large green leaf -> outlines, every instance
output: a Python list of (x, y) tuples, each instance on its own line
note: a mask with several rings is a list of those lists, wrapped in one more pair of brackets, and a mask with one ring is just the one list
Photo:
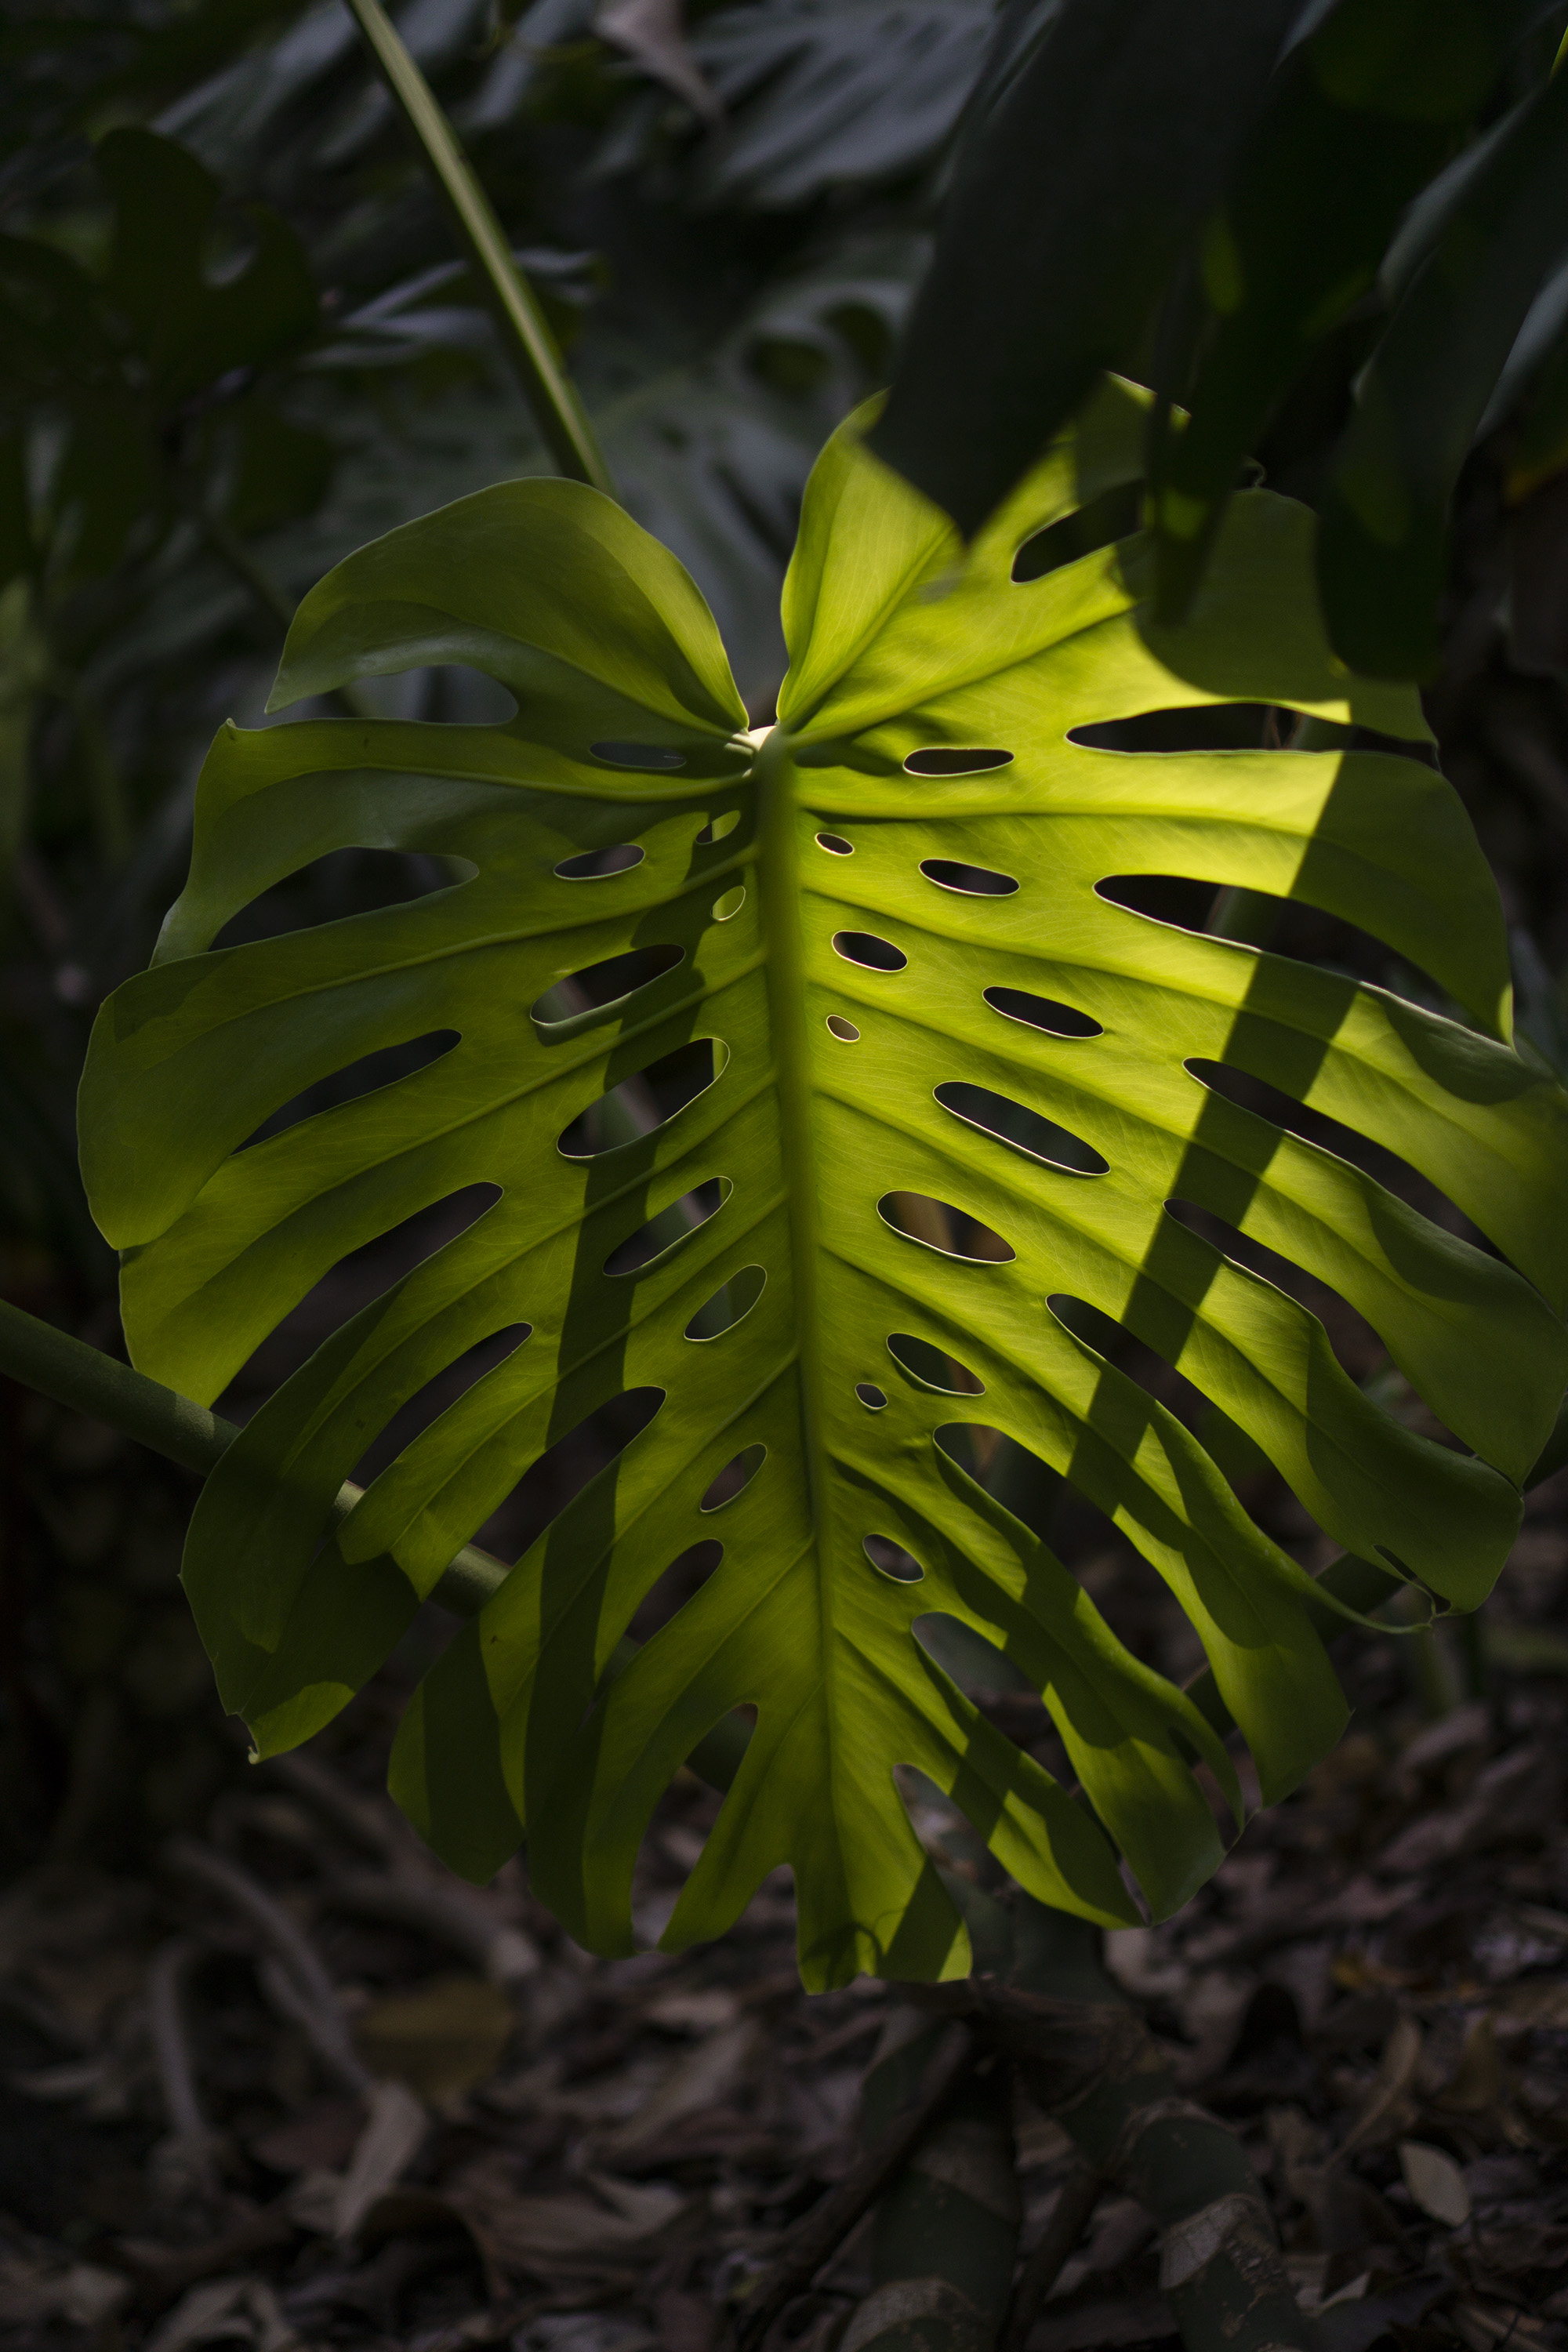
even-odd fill
[[(150, 971), (103, 1008), (83, 1093), (83, 1154), (97, 1216), (124, 1253), (123, 1311), (137, 1363), (200, 1399), (213, 1398), (292, 1305), (344, 1255), (464, 1186), (494, 1184), (494, 1205), (341, 1328), (260, 1410), (203, 1491), (184, 1574), (224, 1696), (268, 1753), (318, 1728), (385, 1654), (453, 1555), (548, 1446), (619, 1395), (662, 1391), (654, 1417), (552, 1523), (425, 1681), (399, 1733), (393, 1785), (416, 1822), (460, 1869), (485, 1876), (528, 1831), (535, 1885), (585, 1943), (626, 1950), (637, 1845), (668, 1777), (731, 1708), (757, 1711), (743, 1764), (668, 1931), (672, 1944), (721, 1931), (774, 1865), (794, 1868), (807, 1981), (962, 1970), (967, 1941), (903, 1811), (894, 1771), (913, 1765), (951, 1792), (1010, 1871), (1041, 1899), (1104, 1922), (1135, 1917), (1118, 1853), (1158, 1913), (1184, 1901), (1223, 1850), (1194, 1761), (1240, 1807), (1232, 1762), (1189, 1700), (1121, 1647), (1072, 1575), (975, 1477), (996, 1431), (1061, 1474), (1125, 1530), (1187, 1610), (1270, 1798), (1336, 1738), (1344, 1705), (1304, 1605), (1310, 1580), (1255, 1526), (1194, 1433), (1107, 1352), (1107, 1317), (1163, 1357), (1273, 1459), (1330, 1535), (1471, 1606), (1497, 1574), (1564, 1381), (1566, 1097), (1512, 1052), (1500, 909), (1457, 797), (1429, 766), (1386, 751), (1129, 754), (1076, 736), (1142, 712), (1260, 699), (1410, 740), (1425, 733), (1413, 693), (1352, 678), (1329, 656), (1311, 590), (1311, 517), (1265, 492), (1234, 501), (1190, 623), (1171, 632), (1140, 619), (1150, 558), (1137, 538), (1015, 582), (1020, 547), (1136, 477), (1147, 397), (1111, 383), (973, 543), (864, 448), (864, 415), (836, 435), (814, 472), (784, 605), (792, 663), (775, 729), (749, 735), (709, 614), (675, 560), (597, 493), (554, 480), (504, 484), (395, 532), (341, 564), (300, 607), (275, 702), (420, 663), (468, 662), (511, 688), (519, 714), (498, 727), (322, 720), (219, 735), (200, 786), (193, 871)], [(1096, 887), (1125, 874), (1177, 875), (1298, 898), (1372, 930), (1463, 1008), (1455, 1021), (1337, 974), (1138, 915)], [(349, 843), (465, 859), (473, 876), (413, 904), (214, 953), (220, 927), (275, 880)], [(1171, 1213), (1187, 1202), (1336, 1286), (1460, 1445), (1403, 1426), (1351, 1383), (1313, 1316)], [(1203, 1084), (1207, 1064), (1254, 1074), (1405, 1158), (1490, 1236), (1494, 1256), (1427, 1222), (1353, 1166)], [(942, 1617), (1000, 1648), (1047, 1698), (1088, 1808), (988, 1725), (921, 1637)], [(531, 1332), (415, 1437), (339, 1525), (332, 1498), (392, 1415), (479, 1342)], [(440, 1031), (461, 1039), (419, 1072), (240, 1150), (279, 1107), (367, 1054)], [(708, 1580), (613, 1680), (616, 1645), (664, 1570), (704, 1538), (724, 1548)], [(648, 948), (665, 969), (626, 992), (603, 967)], [(715, 1479), (737, 1460), (752, 1475), (719, 1509)]]

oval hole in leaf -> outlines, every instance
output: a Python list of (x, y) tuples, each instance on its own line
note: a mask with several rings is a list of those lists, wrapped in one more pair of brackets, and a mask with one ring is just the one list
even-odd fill
[(664, 1402), (666, 1391), (658, 1386), (643, 1386), (612, 1397), (556, 1440), (530, 1464), (510, 1494), (473, 1539), (507, 1559), (518, 1559), (595, 1477), (616, 1461), (627, 1445), (649, 1425)]
[(725, 1546), (715, 1538), (701, 1538), (685, 1549), (660, 1574), (638, 1604), (626, 1630), (631, 1639), (643, 1644), (659, 1632), (698, 1594), (722, 1560)]
[(1079, 1176), (1108, 1173), (1109, 1162), (1087, 1141), (1031, 1109), (993, 1091), (966, 1082), (942, 1082), (932, 1092), (943, 1108), (970, 1125), (1044, 1164)]
[(723, 1335), (739, 1323), (755, 1306), (765, 1286), (766, 1276), (763, 1267), (754, 1265), (742, 1267), (698, 1310), (687, 1326), (684, 1336), (692, 1341), (709, 1341)]
[(479, 871), (473, 861), (378, 848), (346, 847), (325, 854), (279, 879), (230, 916), (212, 940), (213, 949), (221, 950), (258, 942), (352, 917), (405, 906), (437, 891), (461, 886), (451, 868), (460, 864), (468, 879)]
[(243, 1152), (272, 1139), (310, 1118), (339, 1108), (412, 1076), (445, 1056), (461, 1041), (459, 1032), (444, 1028), (402, 1044), (378, 1048), (320, 1080), (273, 1111), (237, 1149)]
[(1016, 1258), (1016, 1251), (994, 1231), (967, 1213), (922, 1194), (900, 1190), (884, 1195), (878, 1202), (879, 1214), (899, 1234), (951, 1256), (983, 1263), (1006, 1263)]
[(671, 746), (617, 740), (595, 741), (590, 747), (593, 756), (602, 762), (613, 766), (651, 772), (679, 770), (687, 765), (686, 754)]
[(642, 845), (636, 844), (619, 844), (605, 848), (585, 851), (563, 859), (553, 869), (557, 877), (572, 881), (583, 879), (604, 878), (630, 869), (642, 863), (647, 854)]
[(984, 1424), (952, 1423), (939, 1427), (933, 1433), (934, 1446), (1043, 1540), (1051, 1540), (1053, 1522), (1062, 1482), (1059, 1473), (1005, 1433)]
[(826, 1024), (832, 1034), (841, 1042), (852, 1043), (859, 1040), (861, 1033), (855, 1024), (841, 1016), (831, 1015), (826, 1017)]
[(854, 845), (842, 835), (828, 832), (818, 832), (816, 836), (816, 845), (829, 854), (837, 856), (847, 856), (854, 854)]
[(1026, 584), (1137, 531), (1141, 528), (1143, 485), (1136, 481), (1116, 486), (1023, 541), (1015, 558), (1010, 576), (1016, 584)]
[(745, 901), (746, 892), (744, 886), (738, 885), (721, 896), (711, 908), (712, 919), (721, 923), (727, 922), (739, 913)]
[(584, 1012), (604, 1010), (620, 1003), (682, 962), (685, 950), (674, 945), (652, 945), (635, 949), (594, 964), (551, 985), (531, 1007), (531, 1018), (542, 1029), (563, 1023)]
[(602, 1271), (608, 1276), (622, 1277), (644, 1272), (669, 1255), (716, 1213), (733, 1190), (730, 1179), (713, 1178), (681, 1195), (610, 1251)]
[(874, 935), (851, 931), (839, 931), (833, 936), (832, 946), (843, 959), (865, 969), (889, 972), (902, 970), (908, 963), (908, 957), (891, 943)]
[(963, 1364), (926, 1340), (911, 1334), (893, 1333), (886, 1342), (892, 1356), (920, 1385), (942, 1393), (977, 1395), (984, 1393), (984, 1384)]
[(1012, 764), (1015, 755), (1012, 751), (997, 748), (930, 747), (912, 751), (902, 762), (906, 772), (913, 775), (943, 778), (982, 773)]
[(1342, 1369), (1359, 1387), (1388, 1365), (1388, 1350), (1373, 1326), (1336, 1289), (1309, 1270), (1250, 1237), (1236, 1224), (1200, 1202), (1173, 1197), (1164, 1203), (1167, 1214), (1234, 1263), (1296, 1300), (1321, 1322), (1331, 1348)]
[(1273, 707), (1258, 703), (1218, 702), (1149, 710), (1110, 720), (1078, 725), (1068, 730), (1067, 740), (1080, 746), (1135, 754), (1237, 751), (1279, 748)]
[[(1380, 1143), (1306, 1104), (1249, 1071), (1194, 1055), (1183, 1064), (1192, 1079), (1210, 1092), (1359, 1168), (1422, 1214), (1456, 1235), (1474, 1239), (1477, 1228), (1450, 1198), (1414, 1166)], [(1303, 1076), (1309, 1086), (1314, 1073), (1310, 1066)]]
[(699, 1508), (706, 1514), (720, 1510), (738, 1496), (750, 1484), (761, 1467), (768, 1450), (765, 1444), (758, 1443), (750, 1445), (738, 1454), (718, 1473), (702, 1497)]
[(557, 1149), (567, 1159), (588, 1160), (641, 1140), (661, 1129), (716, 1081), (729, 1055), (721, 1042), (706, 1038), (689, 1042), (622, 1081), (579, 1114), (562, 1133)]
[(1016, 894), (1020, 885), (1015, 877), (991, 870), (950, 860), (931, 858), (921, 861), (921, 871), (927, 878), (944, 889), (960, 894), (987, 897), (1004, 897)]
[(531, 1334), (532, 1325), (520, 1322), (509, 1325), (471, 1346), (424, 1384), (395, 1411), (350, 1474), (353, 1480), (365, 1486), (426, 1428), (520, 1349)]
[(856, 1383), (855, 1392), (858, 1399), (867, 1409), (874, 1412), (883, 1410), (888, 1402), (887, 1394), (878, 1386), (867, 1380)]
[(732, 809), (717, 814), (696, 835), (694, 846), (712, 845), (729, 837), (740, 822), (741, 813), (739, 809)]
[(890, 1539), (877, 1533), (864, 1538), (863, 1548), (867, 1557), (879, 1572), (895, 1581), (907, 1584), (923, 1580), (925, 1572), (921, 1563), (909, 1551)]
[(276, 1326), (253, 1360), (260, 1367), (260, 1386), (243, 1367), (215, 1402), (218, 1411), (246, 1418), (266, 1394), (306, 1362), (321, 1343), (323, 1331), (337, 1327), (345, 1317), (386, 1296), (408, 1276), (408, 1271), (455, 1241), (501, 1201), (503, 1188), (492, 1181), (479, 1181), (455, 1190), (391, 1224), (331, 1265)]
[(1089, 1037), (1103, 1034), (1103, 1025), (1090, 1016), (1068, 1004), (1009, 987), (994, 986), (984, 991), (984, 1002), (1004, 1016), (1051, 1034), (1067, 1037)]

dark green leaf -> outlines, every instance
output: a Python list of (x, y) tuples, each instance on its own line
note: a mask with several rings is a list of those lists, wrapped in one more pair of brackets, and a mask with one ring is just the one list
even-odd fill
[(1081, 400), (1100, 369), (1123, 361), (1141, 330), (1183, 237), (1212, 206), (1271, 70), (1288, 11), (1282, 0), (1068, 0), (985, 110), (976, 112), (965, 132), (931, 270), (917, 302), (888, 407), (872, 446), (972, 534)]
[(1184, 320), (1170, 322), (1162, 390), (1191, 411), (1184, 430), (1157, 434), (1150, 482), (1158, 534), (1158, 610), (1169, 619), (1185, 611), (1226, 500), (1269, 415), (1314, 349), (1371, 289), (1403, 209), (1440, 168), (1495, 79), (1517, 8), (1479, 0), (1447, 0), (1436, 10), (1403, 0), (1342, 0), (1322, 26), (1289, 55), (1223, 199), (1202, 234)]
[(216, 282), (207, 274), (205, 246), (218, 202), (218, 184), (202, 163), (174, 142), (141, 128), (123, 128), (108, 134), (98, 149), (99, 173), (117, 203), (116, 235), (105, 290), (132, 325), (156, 391), (169, 400), (185, 396), (239, 367), (259, 367), (313, 333), (318, 314), (315, 291), (302, 250), (291, 229), (265, 206), (246, 207), (255, 247), (238, 271)]
[(1568, 247), (1568, 74), (1555, 76), (1468, 187), (1433, 252), (1422, 265), (1358, 385), (1356, 412), (1336, 452), (1320, 503), (1319, 576), (1332, 643), (1342, 658), (1373, 676), (1423, 677), (1436, 658), (1436, 606), (1443, 578), (1448, 500), (1495, 383), (1542, 282)]

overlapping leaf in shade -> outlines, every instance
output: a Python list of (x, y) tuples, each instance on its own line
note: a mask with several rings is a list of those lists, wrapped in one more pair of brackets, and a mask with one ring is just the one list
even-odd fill
[[(965, 551), (946, 519), (842, 429), (814, 472), (784, 607), (792, 663), (775, 729), (750, 736), (709, 614), (675, 560), (595, 492), (559, 481), (504, 484), (393, 533), (338, 567), (300, 608), (275, 700), (416, 664), (464, 661), (510, 688), (518, 715), (498, 727), (314, 720), (219, 736), (200, 787), (194, 867), (151, 970), (104, 1007), (83, 1097), (84, 1157), (97, 1215), (124, 1253), (125, 1323), (141, 1366), (207, 1399), (335, 1261), (429, 1204), (488, 1185), (492, 1205), (334, 1335), (262, 1408), (206, 1486), (193, 1523), (184, 1578), (226, 1699), (271, 1752), (314, 1731), (384, 1658), (451, 1557), (547, 1448), (616, 1398), (634, 1435), (542, 1533), (425, 1680), (398, 1734), (393, 1784), (410, 1815), (457, 1867), (486, 1876), (527, 1832), (535, 1886), (589, 1946), (629, 1949), (631, 1869), (658, 1792), (716, 1722), (754, 1710), (745, 1759), (667, 1932), (672, 1944), (721, 1932), (775, 1865), (794, 1870), (806, 1981), (962, 1971), (966, 1937), (903, 1812), (894, 1772), (912, 1765), (950, 1791), (1011, 1873), (1043, 1900), (1105, 1922), (1134, 1918), (1119, 1854), (1157, 1913), (1183, 1902), (1223, 1849), (1194, 1760), (1240, 1806), (1231, 1760), (1186, 1698), (1121, 1646), (1073, 1576), (974, 1476), (1001, 1432), (1108, 1513), (1180, 1597), (1273, 1797), (1337, 1736), (1344, 1705), (1302, 1603), (1310, 1580), (1256, 1526), (1193, 1433), (1117, 1361), (1106, 1318), (1175, 1367), (1273, 1460), (1332, 1538), (1471, 1606), (1497, 1574), (1564, 1381), (1566, 1098), (1512, 1053), (1501, 912), (1458, 799), (1427, 765), (1384, 751), (1138, 754), (1079, 738), (1137, 714), (1244, 699), (1419, 739), (1415, 698), (1336, 666), (1315, 614), (1309, 515), (1266, 492), (1234, 501), (1189, 624), (1171, 631), (1141, 621), (1149, 551), (1134, 537), (1042, 571), (1019, 551), (1136, 478), (1147, 399), (1112, 382)], [(1452, 1021), (1347, 978), (1134, 913), (1100, 887), (1142, 873), (1294, 897), (1373, 931), (1462, 1009)], [(473, 869), (426, 899), (215, 953), (220, 927), (275, 879), (345, 844), (424, 850)], [(1195, 1210), (1330, 1283), (1363, 1315), (1463, 1451), (1403, 1426), (1351, 1383), (1312, 1315), (1194, 1230)], [(994, 1644), (1043, 1692), (1091, 1811), (994, 1729), (935, 1661), (921, 1625), (947, 1617)], [(1496, 1244), (1493, 1256), (1426, 1221), (1358, 1170), (1205, 1084), (1215, 1065), (1252, 1074), (1404, 1157)], [(337, 1490), (397, 1411), (483, 1341), (509, 1348), (333, 1520)], [(423, 1037), (445, 1047), (414, 1074), (241, 1150), (279, 1106), (365, 1055)], [(616, 1647), (644, 1596), (700, 1543), (710, 1573), (622, 1673)]]
[[(1192, 413), (1184, 431), (1163, 434), (1153, 472), (1161, 612), (1173, 618), (1184, 611), (1226, 499), (1279, 402), (1320, 345), (1370, 293), (1404, 210), (1449, 161), (1491, 89), (1525, 9), (1514, 0), (1460, 0), (1437, 35), (1426, 14), (1381, 0), (1343, 0), (1293, 48), (1276, 75), (1222, 200), (1204, 229), (1185, 299), (1168, 323), (1167, 389)], [(1344, 596), (1337, 574), (1330, 585), (1331, 630)], [(1499, 253), (1489, 247), (1484, 266), (1495, 271)], [(1426, 397), (1448, 378), (1426, 377)], [(1386, 610), (1385, 584), (1373, 600)]]

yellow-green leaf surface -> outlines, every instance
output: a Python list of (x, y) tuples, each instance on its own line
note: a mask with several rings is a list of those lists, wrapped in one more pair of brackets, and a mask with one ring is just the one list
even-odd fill
[[(1015, 582), (1023, 543), (1137, 475), (1144, 396), (1111, 383), (966, 552), (943, 518), (842, 429), (816, 466), (784, 597), (791, 664), (776, 727), (749, 734), (710, 617), (677, 562), (597, 492), (559, 481), (504, 484), (395, 532), (342, 564), (300, 607), (275, 701), (428, 662), (476, 665), (512, 690), (518, 715), (495, 727), (311, 719), (218, 737), (200, 786), (193, 871), (150, 971), (104, 1007), (83, 1095), (84, 1156), (97, 1216), (124, 1254), (125, 1322), (139, 1366), (209, 1400), (324, 1273), (417, 1211), (484, 1183), (494, 1204), (340, 1329), (261, 1409), (205, 1486), (193, 1523), (184, 1578), (226, 1699), (269, 1753), (315, 1731), (382, 1661), (449, 1560), (549, 1445), (629, 1391), (658, 1410), (543, 1533), (426, 1678), (398, 1735), (393, 1787), (437, 1850), (482, 1878), (528, 1833), (534, 1885), (587, 1945), (625, 1951), (637, 1845), (670, 1775), (731, 1709), (755, 1711), (750, 1745), (665, 1940), (719, 1934), (775, 1866), (794, 1871), (806, 1981), (963, 1970), (966, 1937), (910, 1826), (895, 1774), (911, 1766), (950, 1792), (1011, 1874), (1040, 1899), (1107, 1923), (1173, 1909), (1222, 1854), (1197, 1763), (1240, 1811), (1233, 1761), (1190, 1701), (1121, 1644), (1073, 1575), (973, 1475), (1003, 1434), (1065, 1477), (1121, 1528), (1181, 1601), (1271, 1798), (1337, 1737), (1344, 1704), (1304, 1604), (1310, 1580), (1253, 1521), (1188, 1426), (1102, 1349), (1108, 1318), (1180, 1372), (1274, 1462), (1328, 1536), (1468, 1607), (1496, 1577), (1564, 1381), (1566, 1098), (1512, 1053), (1501, 911), (1457, 797), (1424, 759), (1384, 751), (1134, 753), (1077, 740), (1105, 721), (1229, 700), (1268, 703), (1420, 745), (1426, 731), (1411, 691), (1352, 679), (1330, 658), (1311, 592), (1310, 517), (1261, 491), (1234, 500), (1190, 623), (1165, 633), (1141, 622), (1147, 554), (1136, 538)], [(1132, 912), (1096, 886), (1144, 874), (1294, 897), (1374, 933), (1461, 1009), (1454, 1020), (1342, 975)], [(427, 852), (469, 874), (418, 901), (215, 953), (221, 926), (277, 879), (347, 844)], [(1205, 1213), (1330, 1285), (1365, 1318), (1457, 1447), (1396, 1421), (1351, 1382), (1313, 1315), (1197, 1230)], [(1496, 1244), (1494, 1255), (1432, 1224), (1355, 1167), (1205, 1084), (1215, 1064), (1258, 1076), (1419, 1169)], [(1081, 1790), (1074, 1796), (992, 1727), (938, 1661), (944, 1619), (994, 1644), (1046, 1698)], [(529, 1335), (409, 1443), (333, 1533), (332, 1498), (395, 1412), (478, 1343), (524, 1325)], [(440, 1032), (459, 1041), (416, 1073), (241, 1150), (280, 1105), (369, 1053)], [(673, 1561), (706, 1539), (722, 1557), (623, 1674), (605, 1671), (637, 1607)]]

